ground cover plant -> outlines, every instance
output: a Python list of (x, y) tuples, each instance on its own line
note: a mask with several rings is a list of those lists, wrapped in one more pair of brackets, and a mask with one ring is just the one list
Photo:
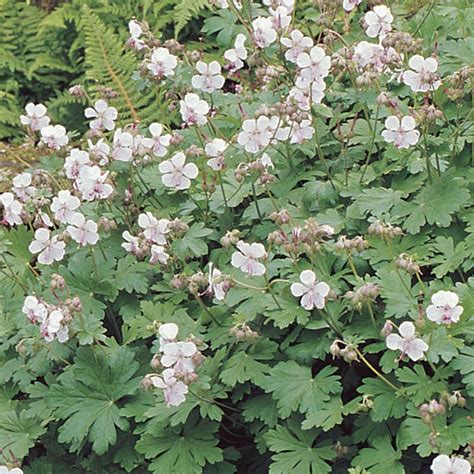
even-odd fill
[(0, 260), (0, 473), (264, 473), (400, 473), (469, 474), (473, 462), (474, 326), (474, 233), (471, 100), (472, 80), (472, 8), (468, 2), (426, 3), (397, 2), (264, 0), (263, 4), (221, 0), (201, 20), (202, 39), (188, 43), (160, 36), (161, 30), (138, 15), (112, 28), (90, 4), (72, 2), (84, 44), (83, 73), (63, 92), (72, 115), (67, 128), (54, 118), (41, 99), (29, 102), (9, 126), (23, 125), (23, 138), (9, 152), (24, 170), (2, 173)]

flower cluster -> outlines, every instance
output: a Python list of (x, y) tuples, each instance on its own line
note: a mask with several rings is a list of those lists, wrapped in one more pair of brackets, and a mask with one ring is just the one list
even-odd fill
[(165, 368), (160, 375), (152, 374), (145, 377), (145, 385), (151, 385), (163, 390), (165, 402), (167, 406), (178, 406), (186, 400), (186, 395), (189, 390), (188, 385), (197, 379), (196, 369), (203, 361), (203, 356), (198, 350), (195, 343), (191, 340), (179, 341), (177, 339), (179, 328), (175, 323), (166, 323), (161, 325), (158, 330), (159, 334), (159, 356), (155, 356), (152, 366), (156, 367), (160, 366)]

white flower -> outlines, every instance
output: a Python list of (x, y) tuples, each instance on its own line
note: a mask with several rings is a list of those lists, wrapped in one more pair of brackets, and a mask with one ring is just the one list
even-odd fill
[(6, 466), (0, 466), (0, 474), (24, 474), (23, 470), (17, 467), (10, 469)]
[(62, 223), (71, 223), (77, 216), (82, 214), (74, 211), (80, 207), (80, 200), (75, 196), (71, 195), (69, 190), (60, 190), (57, 196), (53, 197), (52, 203), (50, 207), (51, 210), (54, 214), (55, 219)]
[(419, 55), (415, 55), (409, 59), (409, 66), (414, 71), (405, 71), (402, 76), (403, 82), (416, 92), (421, 92), (434, 91), (440, 86), (441, 82), (438, 75), (436, 73), (438, 66), (436, 59), (430, 57), (426, 59)]
[(264, 148), (270, 143), (271, 139), (275, 136), (279, 121), (278, 117), (267, 117), (262, 115), (256, 119), (245, 119), (242, 125), (242, 130), (239, 134), (237, 140), (239, 144), (243, 146), (246, 151), (254, 154)]
[(289, 10), (284, 6), (280, 5), (275, 9), (269, 7), (269, 12), (271, 16), (272, 26), (277, 30), (282, 30), (288, 27), (291, 22), (292, 17), (291, 16), (291, 10)]
[(188, 125), (203, 125), (207, 123), (207, 118), (206, 116), (209, 112), (210, 108), (208, 104), (205, 100), (200, 99), (198, 95), (193, 93), (189, 93), (185, 95), (184, 100), (180, 100), (180, 111), (183, 121)]
[(324, 80), (318, 81), (312, 81), (298, 77), (296, 80), (295, 87), (292, 88), (289, 93), (289, 98), (290, 98), (297, 102), (298, 108), (303, 111), (309, 111), (311, 108), (311, 104), (319, 104), (324, 97), (324, 91), (326, 86)]
[(285, 53), (285, 58), (292, 63), (296, 63), (298, 56), (302, 53), (309, 49), (313, 46), (313, 40), (309, 37), (304, 36), (299, 30), (295, 29), (290, 32), (290, 38), (285, 37), (280, 40), (283, 45), (289, 49)]
[(81, 168), (81, 173), (76, 183), (82, 194), (82, 198), (88, 201), (92, 201), (96, 199), (105, 199), (113, 193), (113, 188), (110, 184), (106, 183), (108, 176), (108, 172), (101, 173), (101, 169), (97, 166), (85, 166)]
[(163, 355), (160, 360), (161, 364), (165, 367), (173, 367), (176, 372), (184, 374), (194, 372), (195, 368), (192, 358), (196, 353), (197, 351), (196, 345), (192, 342), (184, 341), (179, 342), (171, 342), (165, 345), (163, 349)]
[(34, 323), (38, 322), (42, 323), (45, 319), (48, 312), (47, 307), (34, 296), (27, 296), (24, 301), (24, 303), (22, 308), (22, 312), (27, 316), (30, 321)]
[(274, 165), (270, 157), (265, 151), (257, 161), (266, 169), (269, 168), (274, 168)]
[(3, 207), (3, 218), (1, 222), (7, 224), (11, 226), (16, 225), (21, 225), (22, 223), (21, 214), (23, 210), (23, 206), (20, 202), (16, 200), (14, 195), (10, 192), (7, 192), (0, 194), (0, 203)]
[(108, 164), (109, 160), (110, 150), (110, 146), (106, 143), (105, 143), (103, 137), (94, 144), (90, 139), (87, 140), (88, 144), (88, 148), (90, 155), (99, 159), (99, 165), (103, 166)]
[(230, 69), (234, 71), (240, 69), (244, 66), (244, 62), (247, 58), (248, 55), (247, 50), (244, 45), (246, 38), (244, 34), (238, 34), (235, 40), (234, 44), (234, 48), (228, 50), (224, 52), (224, 57), (230, 64)]
[(139, 226), (144, 230), (144, 234), (146, 238), (150, 240), (156, 244), (162, 245), (166, 245), (167, 241), (166, 239), (166, 235), (169, 231), (169, 220), (165, 219), (156, 219), (150, 212), (146, 212), (139, 215), (138, 222)]
[(181, 152), (178, 152), (169, 160), (164, 161), (159, 164), (159, 170), (162, 174), (162, 181), (165, 186), (179, 190), (188, 189), (191, 184), (191, 180), (197, 177), (198, 173), (198, 169), (196, 165), (192, 163), (185, 164), (186, 160), (185, 154)]
[(142, 140), (142, 144), (145, 148), (149, 149), (153, 152), (155, 156), (160, 157), (164, 156), (167, 153), (169, 145), (170, 145), (171, 135), (168, 134), (162, 135), (163, 131), (163, 125), (158, 123), (152, 123), (149, 127), (150, 134), (152, 135), (152, 138), (145, 138)]
[(389, 116), (385, 121), (385, 125), (386, 129), (382, 131), (382, 135), (386, 142), (393, 143), (398, 148), (408, 148), (418, 142), (420, 134), (418, 130), (415, 129), (416, 123), (413, 117), (407, 116), (402, 117), (401, 122), (397, 116)]
[(128, 132), (124, 132), (119, 127), (114, 134), (113, 145), (112, 158), (119, 161), (127, 162), (131, 161), (133, 156), (133, 152), (132, 148), (134, 144), (134, 139), (132, 135)]
[(175, 377), (175, 371), (172, 369), (165, 369), (162, 373), (162, 377), (156, 376), (151, 377), (152, 382), (155, 387), (163, 389), (166, 406), (180, 406), (186, 399), (185, 395), (188, 393), (188, 386), (183, 382)]
[(400, 335), (396, 334), (390, 334), (386, 339), (386, 344), (389, 349), (394, 350), (399, 350), (402, 352), (401, 357), (407, 355), (411, 360), (416, 361), (422, 358), (429, 347), (423, 340), (415, 337), (415, 327), (413, 323), (405, 321), (400, 325), (399, 330)]
[(129, 46), (138, 51), (145, 47), (145, 43), (140, 38), (143, 33), (143, 31), (139, 23), (134, 20), (131, 20), (128, 25), (129, 27), (130, 37), (127, 43)]
[(50, 148), (55, 149), (59, 149), (67, 144), (69, 140), (66, 134), (66, 129), (61, 125), (49, 125), (42, 128), (41, 131), (41, 140)]
[(318, 46), (311, 47), (310, 53), (303, 52), (298, 55), (296, 62), (300, 69), (301, 69), (300, 76), (305, 79), (309, 79), (311, 81), (319, 81), (327, 76), (328, 76), (331, 65), (331, 60), (330, 56), (326, 56), (325, 50)]
[(208, 291), (208, 293), (214, 296), (217, 300), (222, 301), (226, 295), (225, 284), (221, 271), (213, 267), (213, 263), (211, 261), (209, 264)]
[(82, 168), (90, 163), (90, 158), (88, 152), (84, 151), (75, 148), (70, 151), (70, 155), (66, 157), (64, 168), (66, 172), (66, 176), (71, 179), (76, 179), (80, 176)]
[(362, 0), (343, 0), (343, 9), (348, 12), (352, 11), (352, 10), (362, 2)]
[(225, 80), (221, 73), (221, 68), (220, 64), (216, 61), (212, 61), (211, 63), (207, 64), (199, 60), (196, 65), (196, 69), (199, 74), (192, 77), (192, 86), (204, 92), (212, 93), (214, 91), (222, 88), (224, 84)]
[[(223, 9), (227, 9), (229, 8), (229, 4), (227, 0), (217, 0), (218, 5)], [(238, 0), (231, 0), (234, 6), (239, 10), (243, 9), (242, 8), (242, 5), (240, 1)]]
[(262, 17), (258, 17), (252, 22), (253, 32), (253, 37), (255, 42), (258, 47), (263, 48), (267, 47), (271, 44), (277, 40), (277, 34), (273, 26), (271, 18)]
[(378, 44), (362, 41), (355, 46), (352, 59), (356, 63), (359, 70), (363, 71), (370, 65), (370, 70), (374, 70), (376, 72), (391, 72), (391, 69), (387, 68), (389, 63), (402, 60), (402, 56), (395, 51), (392, 47), (385, 48)]
[(264, 265), (256, 260), (266, 257), (265, 247), (259, 243), (255, 243), (249, 244), (243, 241), (239, 241), (236, 245), (239, 251), (234, 252), (231, 259), (231, 265), (246, 273), (250, 276), (260, 276), (265, 274), (266, 269)]
[(160, 344), (160, 351), (163, 352), (165, 345), (171, 342), (175, 342), (179, 330), (178, 326), (174, 323), (164, 323), (159, 326), (158, 331), (160, 338), (159, 340)]
[(117, 109), (113, 107), (109, 107), (105, 100), (99, 99), (101, 100), (95, 101), (94, 108), (90, 107), (85, 109), (85, 118), (94, 118), (89, 125), (92, 130), (102, 130), (100, 129), (113, 130), (115, 127), (115, 121), (118, 115)]
[(73, 240), (82, 246), (89, 244), (94, 245), (98, 242), (99, 238), (98, 229), (98, 225), (94, 221), (90, 220), (86, 220), (82, 214), (79, 214), (69, 223), (74, 224), (67, 227), (67, 232)]
[(304, 119), (299, 122), (291, 122), (289, 127), (290, 139), (290, 144), (301, 144), (306, 141), (311, 139), (314, 133), (314, 129), (311, 125), (311, 120), (307, 119)]
[(128, 253), (129, 252), (133, 254), (137, 254), (139, 252), (140, 248), (140, 242), (138, 238), (134, 236), (131, 235), (128, 231), (124, 231), (122, 234), (123, 239), (124, 237), (125, 242), (121, 244), (121, 247), (125, 249)]
[(151, 253), (151, 257), (149, 261), (149, 263), (154, 264), (158, 262), (162, 264), (166, 264), (169, 258), (169, 254), (166, 253), (164, 247), (160, 245), (153, 244), (150, 249)]
[(36, 193), (37, 189), (31, 185), (32, 181), (32, 177), (30, 173), (25, 172), (15, 176), (12, 182), (12, 190), (17, 196), (20, 200), (25, 201), (28, 197), (32, 196)]
[(300, 303), (303, 308), (307, 310), (311, 310), (315, 307), (319, 309), (323, 309), (325, 305), (325, 297), (329, 294), (330, 288), (325, 282), (321, 282), (317, 283), (316, 276), (314, 272), (310, 270), (304, 270), (300, 275), (300, 279), (301, 283), (293, 283), (291, 286), (291, 293), (296, 297), (302, 297)]
[(35, 230), (34, 239), (28, 247), (30, 252), (34, 254), (38, 254), (38, 262), (45, 265), (50, 265), (55, 261), (60, 261), (64, 257), (65, 251), (65, 242), (58, 240), (58, 236), (54, 236), (51, 238), (50, 230), (43, 228)]
[(48, 317), (43, 323), (41, 327), (41, 332), (44, 338), (48, 342), (52, 342), (56, 336), (56, 339), (61, 343), (67, 342), (69, 338), (68, 334), (69, 328), (65, 325), (64, 320), (64, 314), (58, 309), (51, 312)]
[(378, 37), (383, 38), (386, 34), (392, 30), (392, 23), (394, 19), (391, 13), (389, 8), (383, 5), (374, 6), (373, 11), (370, 11), (365, 14), (364, 19), (367, 26), (366, 33), (369, 37), (373, 38)]
[(155, 77), (159, 78), (166, 77), (170, 77), (174, 76), (174, 71), (177, 65), (177, 60), (176, 56), (172, 55), (167, 48), (160, 47), (153, 50), (151, 57), (151, 61), (146, 67), (152, 72)]
[(221, 171), (224, 167), (224, 153), (228, 146), (228, 145), (224, 140), (219, 138), (215, 138), (210, 142), (206, 144), (205, 149), (205, 153), (212, 158), (208, 160), (207, 163), (209, 167), (216, 171)]
[(469, 474), (472, 472), (471, 465), (468, 460), (458, 457), (449, 457), (446, 455), (442, 454), (435, 457), (432, 462), (430, 468), (433, 474)]
[(431, 302), (433, 303), (427, 307), (426, 313), (428, 318), (438, 324), (449, 324), (458, 322), (463, 311), (463, 307), (458, 305), (459, 299), (456, 293), (449, 291), (439, 291), (432, 295)]
[(45, 127), (49, 125), (51, 119), (46, 115), (47, 111), (46, 107), (42, 104), (28, 103), (25, 108), (27, 115), (21, 115), (20, 120), (22, 124), (30, 127), (32, 131), (38, 131)]

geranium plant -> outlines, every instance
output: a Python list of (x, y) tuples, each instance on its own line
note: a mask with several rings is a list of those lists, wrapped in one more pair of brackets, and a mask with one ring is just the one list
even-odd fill
[[(204, 23), (205, 42), (189, 45), (160, 40), (145, 21), (130, 18), (126, 55), (134, 54), (136, 68), (127, 72), (141, 91), (155, 91), (160, 112), (142, 117), (118, 77), (117, 91), (79, 83), (70, 92), (90, 102), (83, 112), (90, 128), (84, 136), (53, 122), (43, 104), (28, 103), (21, 118), (26, 132), (24, 147), (41, 161), (11, 178), (0, 198), (2, 217), (0, 315), (0, 453), (7, 472), (85, 472), (226, 473), (230, 472), (311, 473), (469, 473), (472, 463), (474, 372), (474, 309), (472, 180), (469, 99), (472, 69), (466, 64), (472, 41), (443, 28), (444, 17), (464, 10), (427, 4), (411, 17), (401, 4), (381, 5), (360, 1), (297, 3), (290, 0), (263, 0), (263, 4), (222, 0)], [(470, 25), (460, 18), (466, 36)]]

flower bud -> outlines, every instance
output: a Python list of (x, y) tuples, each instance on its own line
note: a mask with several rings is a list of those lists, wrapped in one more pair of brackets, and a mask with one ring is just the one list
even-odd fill
[(155, 354), (152, 359), (150, 363), (150, 366), (155, 370), (161, 368), (160, 355), (156, 354)]
[(148, 390), (152, 389), (153, 385), (153, 383), (150, 375), (145, 375), (141, 382), (141, 386), (144, 390)]

